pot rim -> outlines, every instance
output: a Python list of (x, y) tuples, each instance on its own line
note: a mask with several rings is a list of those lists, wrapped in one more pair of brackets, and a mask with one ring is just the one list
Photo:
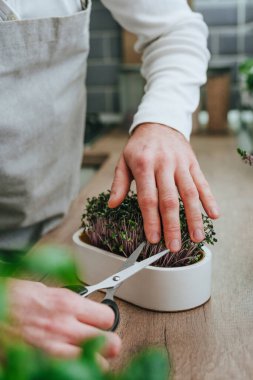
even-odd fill
[[(188, 271), (196, 269), (206, 264), (208, 262), (206, 261), (211, 261), (212, 253), (210, 249), (206, 246), (203, 246), (202, 249), (204, 253), (204, 255), (202, 259), (198, 262), (193, 264), (181, 267), (171, 267), (165, 268), (161, 267), (147, 266), (145, 269), (156, 271), (173, 272)], [(81, 229), (78, 230), (73, 234), (72, 239), (74, 243), (83, 248), (88, 248), (97, 252), (98, 252), (103, 255), (108, 256), (116, 260), (123, 262), (127, 259), (123, 257), (105, 250), (84, 242), (80, 239), (80, 235), (83, 231), (82, 227)]]

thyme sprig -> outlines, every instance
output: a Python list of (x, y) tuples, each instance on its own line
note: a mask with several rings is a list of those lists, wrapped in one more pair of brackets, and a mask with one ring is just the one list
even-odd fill
[(242, 158), (242, 159), (245, 163), (251, 165), (249, 166), (253, 166), (253, 154), (248, 154), (246, 151), (239, 148), (238, 147), (237, 151)]
[[(82, 218), (82, 226), (92, 245), (105, 249), (122, 256), (128, 257), (145, 238), (142, 214), (138, 204), (137, 196), (134, 192), (130, 192), (120, 206), (114, 209), (108, 208), (108, 202), (110, 195), (110, 191), (100, 193), (97, 197), (88, 198), (87, 203)], [(179, 212), (182, 238), (182, 246), (180, 251), (176, 254), (170, 253), (152, 265), (160, 267), (176, 267), (189, 265), (199, 261), (203, 255), (202, 248), (205, 242), (212, 245), (217, 241), (213, 227), (213, 223), (206, 215), (202, 215), (205, 235), (205, 240), (200, 243), (195, 243), (191, 241), (188, 229), (186, 217), (183, 202), (179, 198), (180, 208)], [(158, 244), (153, 244), (147, 243), (144, 248), (140, 259), (147, 258), (165, 249), (165, 244), (163, 236)]]

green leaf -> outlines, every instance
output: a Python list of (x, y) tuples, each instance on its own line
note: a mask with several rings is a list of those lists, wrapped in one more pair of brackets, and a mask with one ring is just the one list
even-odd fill
[(249, 73), (246, 80), (247, 86), (247, 87), (250, 92), (253, 91), (253, 73)]
[(148, 349), (150, 350), (145, 351), (137, 356), (130, 364), (127, 368), (121, 375), (118, 379), (122, 380), (168, 380), (170, 372), (170, 366), (168, 357), (166, 351), (152, 349)]
[(241, 73), (248, 74), (253, 67), (253, 59), (248, 59), (239, 66), (239, 69)]
[[(47, 369), (41, 378), (41, 380), (46, 378), (46, 379), (69, 380), (105, 380), (106, 376), (98, 364), (96, 359), (96, 355), (101, 349), (105, 341), (104, 337), (99, 337), (99, 338), (87, 340), (82, 346), (82, 354), (79, 358), (72, 360), (64, 360), (66, 361), (47, 358)], [(35, 380), (40, 380), (39, 378)]]
[(8, 262), (6, 261), (0, 260), (0, 277), (11, 277), (17, 269), (19, 260), (14, 261), (14, 259), (12, 262)]
[(6, 350), (6, 362), (4, 368), (4, 380), (32, 380), (33, 376), (37, 369), (37, 365), (35, 358), (35, 351), (30, 347), (26, 345), (21, 343), (17, 344), (17, 342), (13, 343), (10, 342), (9, 346)]
[(75, 284), (77, 280), (76, 276), (76, 272), (74, 262), (70, 252), (66, 249), (61, 247), (48, 246), (44, 246), (34, 250), (32, 254), (25, 257), (20, 266), (20, 271), (27, 271), (34, 274), (38, 274), (43, 275), (48, 274), (53, 277), (57, 280), (68, 283), (68, 285)]
[(6, 319), (7, 313), (7, 294), (6, 283), (5, 279), (1, 278), (0, 279), (0, 321), (2, 321)]
[(4, 369), (3, 362), (2, 364), (0, 360), (0, 380), (4, 380)]
[(81, 360), (72, 361), (62, 361), (54, 362), (54, 364), (49, 367), (47, 372), (45, 372), (44, 379), (71, 380), (103, 380), (103, 376), (102, 372), (99, 368), (98, 365), (92, 362)]
[(101, 351), (101, 350), (105, 344), (105, 339), (103, 336), (99, 336), (99, 337), (87, 340), (82, 344), (82, 356), (85, 360), (86, 359), (94, 360), (97, 352)]

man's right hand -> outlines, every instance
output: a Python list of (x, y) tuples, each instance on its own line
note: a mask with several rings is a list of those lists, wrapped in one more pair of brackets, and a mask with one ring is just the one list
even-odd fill
[(114, 313), (108, 306), (83, 298), (69, 290), (61, 288), (50, 288), (41, 283), (21, 280), (10, 280), (9, 285), (9, 318), (10, 326), (7, 326), (7, 330), (22, 338), (25, 342), (43, 350), (49, 354), (56, 357), (67, 358), (77, 357), (81, 352), (80, 345), (87, 339), (101, 335), (105, 336), (105, 346), (101, 354), (107, 358), (116, 356), (120, 352), (121, 341), (117, 334), (104, 331), (112, 326), (114, 319)]

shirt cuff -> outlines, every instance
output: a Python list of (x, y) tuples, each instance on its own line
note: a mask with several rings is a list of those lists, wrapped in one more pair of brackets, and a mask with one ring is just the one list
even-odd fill
[(192, 128), (192, 113), (186, 113), (181, 110), (176, 111), (176, 110), (168, 110), (166, 109), (162, 110), (160, 106), (155, 107), (153, 106), (151, 110), (145, 107), (139, 110), (134, 117), (133, 122), (130, 128), (129, 133), (131, 134), (138, 125), (145, 123), (155, 123), (162, 124), (166, 126), (170, 127), (182, 133), (189, 142)]

